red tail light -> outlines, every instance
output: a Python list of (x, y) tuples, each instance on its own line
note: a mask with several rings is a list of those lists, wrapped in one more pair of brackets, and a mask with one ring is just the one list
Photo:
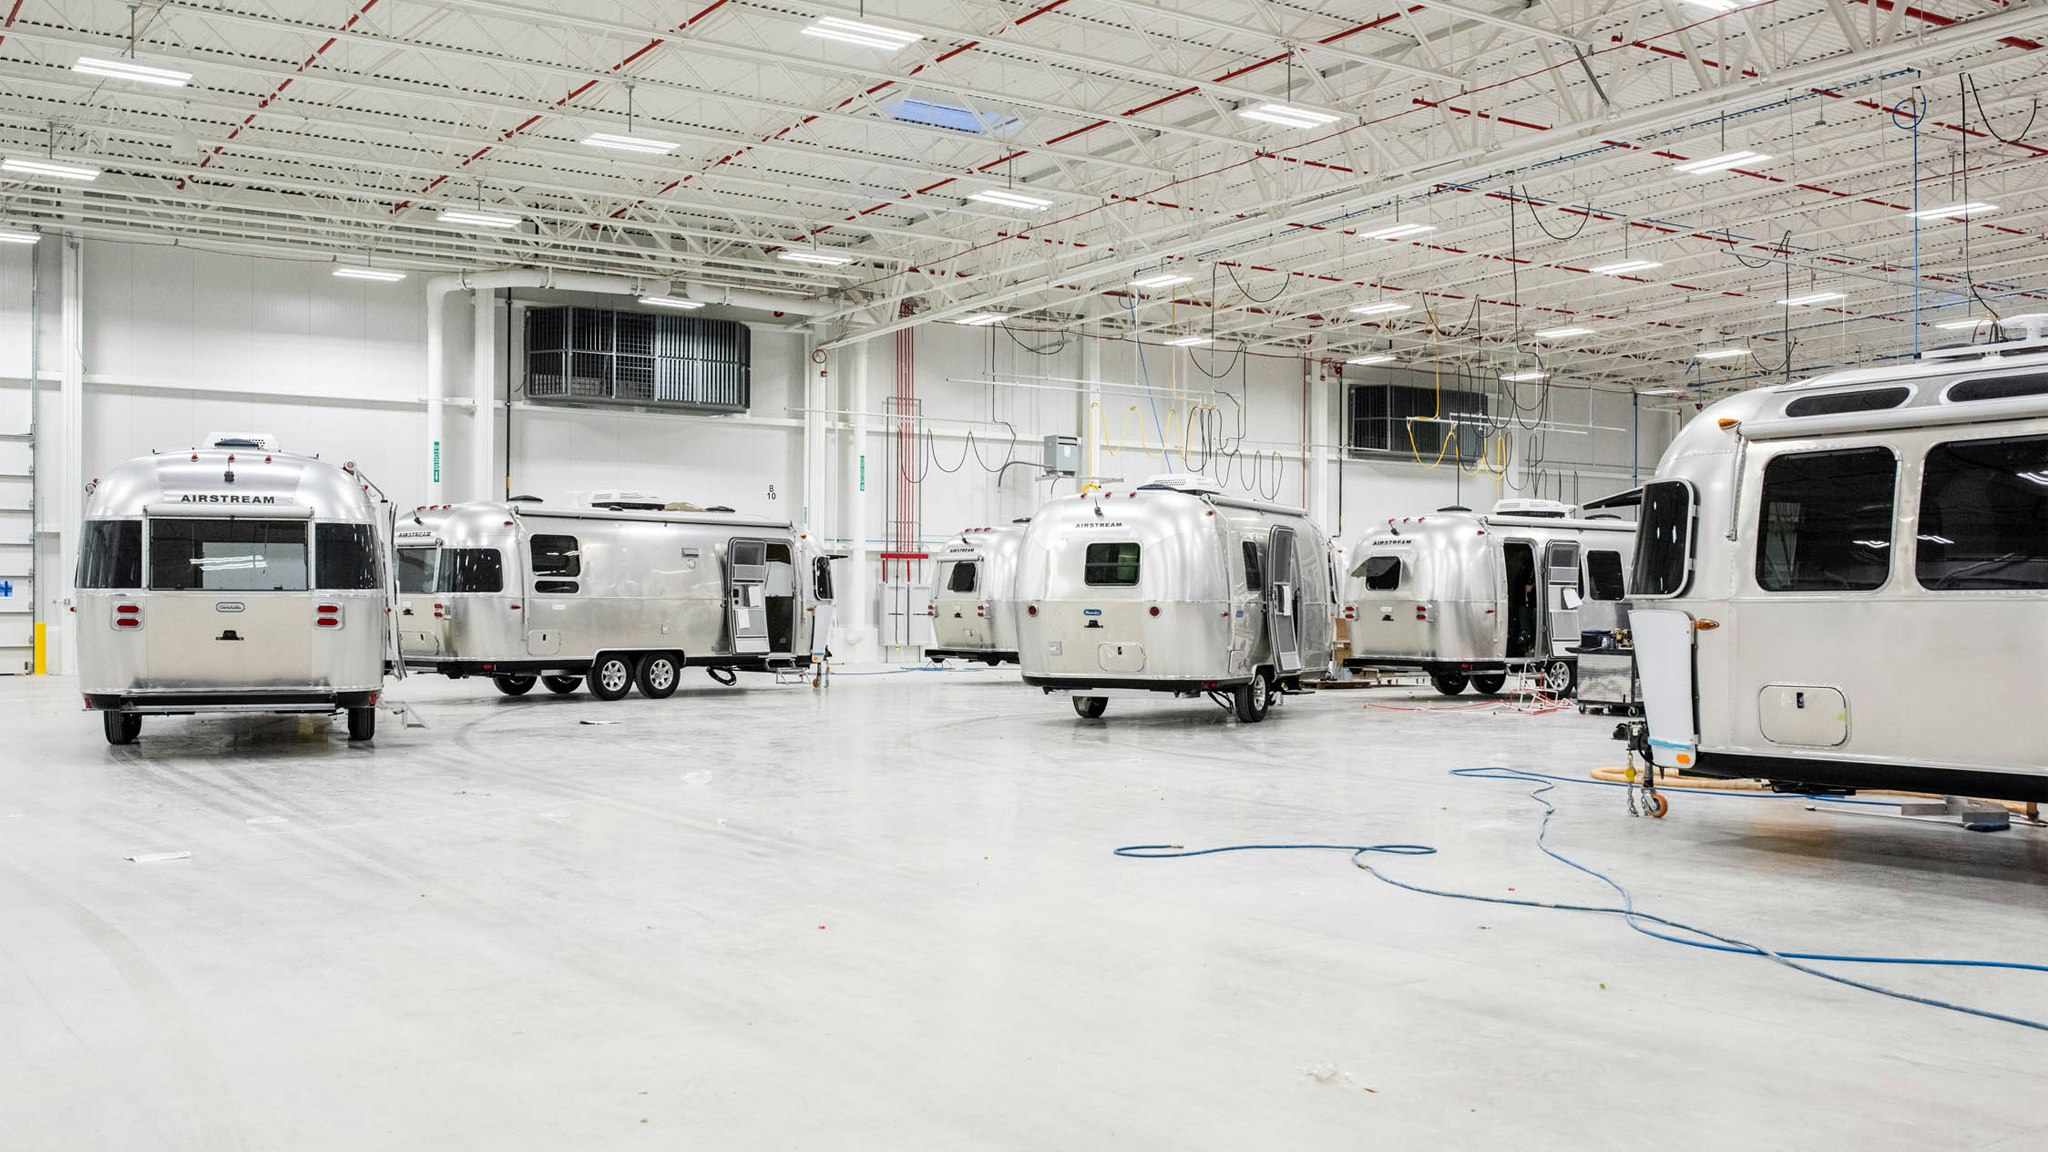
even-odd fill
[(978, 618), (986, 618), (986, 604), (977, 604), (976, 609)]
[(337, 628), (342, 627), (341, 606), (332, 604), (317, 605), (315, 626), (325, 628)]
[(1415, 618), (1418, 621), (1428, 621), (1428, 609), (1426, 605), (1416, 605)]
[(140, 629), (143, 624), (142, 610), (138, 604), (118, 604), (114, 609), (113, 626), (119, 629)]
[(1358, 618), (1355, 606), (1350, 605), (1346, 605), (1343, 612), (1343, 618), (1348, 621), (1354, 621)]

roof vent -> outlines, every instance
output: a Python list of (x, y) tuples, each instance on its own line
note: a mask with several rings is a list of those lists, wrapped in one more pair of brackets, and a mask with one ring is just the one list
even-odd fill
[(532, 503), (537, 504), (544, 503), (543, 499), (537, 496), (529, 495), (516, 495), (507, 497), (507, 503)]
[(1219, 482), (1212, 478), (1201, 474), (1177, 473), (1154, 476), (1139, 486), (1139, 490), (1170, 490), (1197, 494), (1220, 495), (1224, 490)]
[(203, 441), (207, 447), (221, 449), (258, 450), (274, 452), (280, 450), (278, 437), (274, 434), (260, 433), (209, 432)]
[(1468, 513), (1474, 510), (1466, 506), (1458, 505), (1440, 507), (1437, 511), (1441, 513), (1448, 513), (1452, 512), (1463, 513)]

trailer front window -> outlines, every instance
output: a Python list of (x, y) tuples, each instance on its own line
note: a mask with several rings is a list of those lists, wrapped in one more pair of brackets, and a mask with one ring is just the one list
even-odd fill
[(378, 544), (375, 528), (366, 524), (316, 524), (314, 528), (315, 561), (315, 588), (327, 590), (374, 590), (381, 586), (378, 558)]
[(425, 595), (442, 590), (437, 585), (436, 576), (440, 554), (439, 549), (409, 547), (397, 549), (395, 563), (398, 588), (401, 593)]
[(1761, 589), (1777, 592), (1869, 591), (1882, 587), (1889, 578), (1893, 545), (1897, 459), (1888, 448), (1787, 454), (1771, 460), (1764, 469), (1760, 498), (1760, 529), (1757, 540), (1754, 574)]
[(1139, 584), (1140, 546), (1135, 542), (1101, 542), (1088, 544), (1084, 558), (1084, 583), (1089, 586), (1130, 587)]
[(117, 589), (136, 589), (142, 585), (142, 565), (141, 522), (132, 520), (117, 521), (88, 521), (84, 524), (80, 542), (76, 582), (78, 588)]
[(1924, 469), (1917, 536), (1916, 576), (1924, 588), (1943, 591), (2048, 589), (2048, 436), (1940, 443), (1928, 452)]
[(229, 520), (166, 518), (150, 522), (150, 588), (157, 590), (196, 591), (304, 591), (308, 589), (308, 525), (307, 521)]
[(1369, 556), (1360, 567), (1359, 574), (1363, 576), (1366, 589), (1373, 591), (1392, 591), (1400, 588), (1402, 580), (1402, 563), (1400, 557), (1392, 555)]
[(1633, 585), (1637, 597), (1666, 597), (1681, 594), (1688, 585), (1692, 557), (1695, 499), (1692, 487), (1682, 480), (1651, 482), (1643, 486)]
[(957, 593), (974, 593), (978, 585), (978, 564), (973, 561), (953, 562), (946, 584), (947, 591)]

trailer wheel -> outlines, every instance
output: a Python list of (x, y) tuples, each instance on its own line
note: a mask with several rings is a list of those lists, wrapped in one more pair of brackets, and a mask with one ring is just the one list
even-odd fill
[(500, 692), (508, 696), (516, 697), (525, 695), (534, 687), (536, 680), (533, 676), (510, 675), (493, 676), (493, 683)]
[(587, 683), (590, 693), (597, 699), (609, 702), (624, 698), (633, 685), (634, 675), (633, 665), (626, 657), (613, 654), (604, 654), (595, 659), (592, 663)]
[(635, 677), (637, 686), (643, 696), (652, 699), (664, 699), (673, 695), (677, 687), (680, 674), (680, 664), (675, 656), (665, 653), (652, 653), (641, 658)]
[(347, 710), (347, 723), (348, 737), (351, 742), (367, 742), (374, 738), (376, 726), (376, 709), (372, 707), (352, 707)]
[(1071, 698), (1074, 709), (1082, 719), (1100, 719), (1106, 711), (1108, 700), (1104, 697), (1092, 697), (1076, 696)]
[(1272, 696), (1271, 682), (1264, 672), (1257, 672), (1249, 683), (1237, 687), (1232, 694), (1235, 714), (1242, 723), (1255, 723), (1264, 720), (1270, 711)]
[(110, 745), (121, 746), (132, 744), (138, 738), (141, 727), (141, 718), (139, 714), (111, 711), (102, 711), (104, 736)]
[(582, 676), (543, 676), (540, 681), (549, 692), (558, 695), (566, 695), (575, 692), (582, 683)]
[(1452, 696), (1461, 694), (1466, 688), (1468, 681), (1466, 675), (1459, 673), (1431, 673), (1431, 680), (1438, 691), (1443, 695)]
[(1471, 685), (1478, 694), (1490, 696), (1500, 694), (1506, 682), (1506, 673), (1491, 674), (1473, 675), (1470, 681)]
[(1571, 694), (1575, 686), (1575, 666), (1572, 662), (1560, 659), (1549, 662), (1544, 668), (1542, 679), (1542, 686), (1545, 692), (1552, 696), (1563, 697)]

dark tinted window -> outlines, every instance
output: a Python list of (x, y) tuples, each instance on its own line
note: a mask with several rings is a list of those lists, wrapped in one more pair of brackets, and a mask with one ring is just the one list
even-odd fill
[(398, 588), (401, 593), (426, 594), (442, 590), (436, 584), (436, 572), (440, 555), (439, 550), (431, 548), (408, 547), (397, 549), (395, 563)]
[(1954, 402), (1986, 401), (2048, 394), (2048, 374), (2026, 376), (1977, 379), (1959, 382), (1948, 390), (1947, 399)]
[(1139, 562), (1140, 546), (1135, 542), (1105, 542), (1088, 544), (1084, 559), (1084, 584), (1091, 586), (1135, 586), (1139, 579)]
[(1242, 550), (1246, 586), (1249, 591), (1262, 591), (1265, 585), (1263, 558), (1259, 544), (1255, 541), (1243, 541)]
[(1617, 601), (1626, 598), (1622, 561), (1619, 552), (1609, 551), (1588, 551), (1585, 555), (1585, 573), (1589, 591), (1589, 598), (1596, 601)]
[(562, 535), (537, 535), (531, 538), (532, 573), (537, 577), (551, 576), (575, 577), (580, 575), (580, 552), (577, 537)]
[(363, 524), (316, 524), (314, 528), (315, 588), (331, 590), (372, 590), (381, 586), (378, 561), (378, 541), (374, 527)]
[(80, 542), (76, 583), (81, 588), (124, 589), (140, 588), (142, 583), (141, 521), (88, 521), (84, 524)]
[(831, 558), (822, 556), (814, 559), (813, 567), (814, 593), (815, 598), (820, 601), (831, 601), (833, 597)]
[(1659, 481), (1644, 485), (1632, 584), (1638, 597), (1676, 596), (1684, 591), (1688, 583), (1693, 543), (1694, 497), (1691, 486), (1681, 481)]
[(1893, 387), (1845, 393), (1800, 397), (1789, 403), (1786, 410), (1787, 417), (1799, 417), (1882, 410), (1900, 406), (1910, 395), (1910, 389), (1903, 387)]
[(947, 591), (959, 593), (972, 593), (976, 591), (978, 580), (978, 564), (973, 561), (962, 561), (953, 564), (947, 583)]
[(1892, 553), (1896, 459), (1886, 448), (1781, 455), (1766, 464), (1761, 491), (1761, 523), (1757, 541), (1755, 570), (1758, 584), (1767, 591), (1832, 591), (1877, 589), (1887, 581)]
[(1366, 589), (1373, 591), (1396, 591), (1402, 584), (1403, 567), (1401, 559), (1397, 556), (1384, 555), (1368, 557), (1362, 568)]
[(305, 591), (308, 587), (308, 521), (230, 520), (167, 518), (150, 522), (150, 588), (161, 590), (249, 591)]
[(442, 550), (440, 591), (468, 593), (498, 593), (504, 590), (502, 557), (495, 548), (452, 548)]
[(1929, 451), (1924, 469), (1918, 528), (1916, 575), (1923, 586), (1935, 590), (2048, 589), (2048, 436), (1944, 443)]

